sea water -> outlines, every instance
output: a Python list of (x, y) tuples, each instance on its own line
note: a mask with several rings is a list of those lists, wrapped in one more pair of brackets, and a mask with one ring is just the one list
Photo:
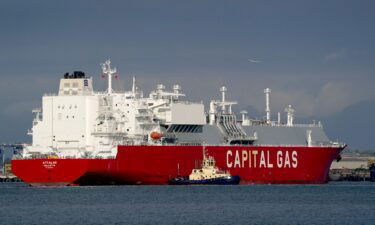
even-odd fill
[(337, 182), (324, 185), (244, 185), (220, 186), (103, 186), (44, 188), (29, 187), (22, 183), (0, 183), (0, 224), (375, 224), (375, 183), (368, 183), (364, 182), (352, 183)]

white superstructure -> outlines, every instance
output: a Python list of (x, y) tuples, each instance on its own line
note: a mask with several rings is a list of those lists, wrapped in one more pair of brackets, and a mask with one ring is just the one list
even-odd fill
[[(117, 70), (111, 68), (111, 63), (108, 59), (102, 66), (103, 73), (108, 79), (108, 92), (94, 92), (92, 78), (87, 76), (82, 72), (77, 71), (70, 75), (66, 73), (60, 81), (60, 85), (58, 95), (51, 94), (43, 96), (41, 109), (34, 110), (35, 116), (32, 129), (28, 132), (32, 137), (33, 144), (27, 147), (23, 156), (28, 157), (44, 155), (55, 156), (61, 158), (80, 158), (84, 157), (97, 158), (110, 158), (116, 156), (118, 145), (133, 144), (160, 144), (166, 129), (176, 129), (177, 133), (183, 128), (193, 133), (206, 123), (203, 103), (196, 103), (181, 101), (180, 98), (184, 96), (180, 85), (174, 85), (171, 91), (166, 91), (164, 84), (158, 84), (156, 90), (150, 93), (149, 97), (143, 97), (143, 94), (135, 84), (134, 77), (132, 91), (119, 93), (112, 90), (112, 81)], [(160, 139), (151, 137), (152, 131), (160, 134)]]

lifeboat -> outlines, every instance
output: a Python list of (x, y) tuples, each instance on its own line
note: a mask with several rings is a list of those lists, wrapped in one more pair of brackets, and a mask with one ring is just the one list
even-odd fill
[(154, 131), (150, 133), (150, 136), (153, 140), (157, 140), (161, 139), (162, 135), (161, 133)]

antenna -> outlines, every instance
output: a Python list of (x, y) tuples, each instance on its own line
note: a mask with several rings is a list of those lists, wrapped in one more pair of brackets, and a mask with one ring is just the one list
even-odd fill
[(112, 77), (117, 71), (117, 69), (115, 68), (111, 68), (111, 62), (109, 58), (108, 60), (101, 64), (102, 68), (102, 73), (108, 76), (108, 91), (107, 89), (108, 94), (112, 94), (113, 91), (112, 86)]
[(203, 157), (203, 161), (206, 157), (206, 149), (204, 144), (202, 147), (203, 149), (202, 148)]

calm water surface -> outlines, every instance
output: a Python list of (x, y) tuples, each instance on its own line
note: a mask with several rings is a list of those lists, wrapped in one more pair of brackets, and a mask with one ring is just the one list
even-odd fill
[(375, 224), (375, 183), (340, 183), (313, 186), (287, 185), (205, 186), (111, 186), (89, 187), (37, 188), (29, 187), (21, 183), (0, 183), (0, 224)]

